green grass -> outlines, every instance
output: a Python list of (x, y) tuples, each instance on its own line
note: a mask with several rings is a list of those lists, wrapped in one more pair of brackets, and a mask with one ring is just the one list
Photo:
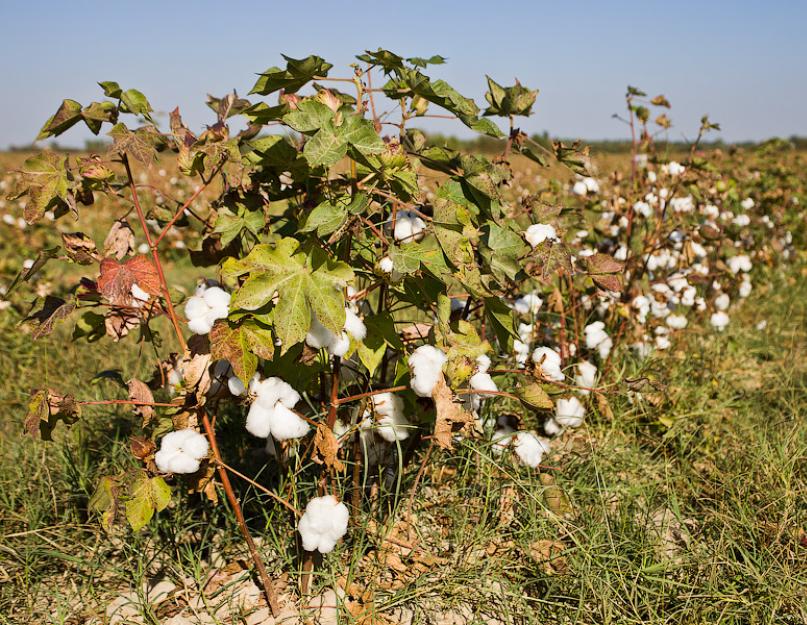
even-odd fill
[[(627, 378), (647, 377), (664, 383), (640, 402), (631, 405), (623, 391), (612, 398), (613, 420), (593, 415), (584, 428), (564, 438), (546, 462), (556, 468), (540, 476), (492, 453), (484, 442), (466, 442), (450, 454), (437, 453), (423, 477), (411, 517), (406, 515), (408, 494), (421, 460), (416, 456), (394, 491), (375, 500), (383, 528), (395, 527), (417, 545), (413, 552), (383, 541), (359, 518), (346, 543), (316, 566), (314, 589), (330, 586), (341, 576), (365, 593), (364, 606), (396, 622), (398, 608), (412, 609), (415, 622), (445, 622), (450, 614), (460, 622), (559, 623), (807, 623), (807, 285), (802, 275), (770, 275), (770, 289), (760, 287), (733, 315), (730, 327), (722, 336), (694, 329), (661, 361), (618, 363)], [(0, 352), (0, 578), (0, 622), (102, 623), (107, 604), (129, 590), (146, 623), (159, 623), (185, 606), (172, 600), (155, 605), (144, 596), (144, 584), (165, 577), (212, 604), (226, 597), (228, 586), (199, 593), (212, 569), (246, 556), (227, 505), (214, 506), (195, 497), (175, 496), (181, 503), (158, 515), (146, 530), (135, 534), (122, 529), (106, 535), (85, 508), (99, 476), (134, 467), (126, 448), (131, 419), (124, 410), (93, 409), (69, 430), (61, 426), (52, 444), (21, 437), (26, 392), (29, 387), (50, 385), (88, 400), (110, 394), (111, 388), (89, 384), (90, 373), (111, 367), (106, 349), (69, 343), (63, 333), (34, 344), (14, 328), (13, 312), (0, 316), (4, 339)], [(288, 572), (287, 593), (299, 583), (301, 558), (286, 514), (254, 490), (238, 484), (243, 504), (273, 575)], [(264, 466), (264, 457), (249, 451), (231, 460), (245, 471), (277, 484), (276, 465)], [(148, 358), (134, 357), (116, 365), (132, 376)], [(551, 560), (530, 555), (550, 542), (557, 541)], [(227, 455), (250, 439), (237, 437), (225, 442)], [(223, 622), (237, 622), (244, 610), (234, 605)], [(234, 587), (245, 572), (227, 578)], [(754, 328), (763, 319), (769, 323), (764, 331)]]

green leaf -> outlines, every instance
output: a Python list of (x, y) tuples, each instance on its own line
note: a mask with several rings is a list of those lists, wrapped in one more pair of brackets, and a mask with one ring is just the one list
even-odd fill
[(309, 98), (298, 103), (296, 110), (291, 111), (283, 116), (283, 122), (295, 130), (302, 133), (311, 132), (318, 130), (325, 124), (333, 120), (334, 116), (333, 112), (323, 103), (313, 98)]
[(539, 383), (533, 382), (517, 389), (517, 394), (523, 403), (535, 409), (550, 410), (554, 408), (554, 404), (552, 400)]
[(342, 225), (347, 215), (348, 204), (352, 199), (348, 196), (345, 198), (339, 198), (334, 202), (326, 201), (321, 203), (306, 215), (300, 226), (300, 230), (304, 232), (310, 232), (316, 230), (319, 237), (321, 237), (331, 233)]
[(346, 117), (342, 125), (337, 127), (336, 132), (342, 139), (363, 155), (376, 154), (386, 151), (386, 147), (382, 139), (375, 130), (371, 121), (360, 117), (356, 115), (351, 115)]
[(225, 207), (219, 210), (214, 230), (214, 232), (219, 233), (222, 246), (226, 246), (237, 237), (245, 230), (257, 236), (264, 225), (264, 214), (260, 211), (256, 211), (242, 210), (240, 214), (235, 214)]
[(113, 81), (103, 81), (98, 83), (102, 88), (105, 96), (115, 99), (120, 99), (122, 92), (122, 90), (118, 83)]
[(316, 167), (321, 166), (328, 167), (334, 164), (344, 157), (347, 152), (348, 144), (336, 130), (330, 122), (326, 122), (321, 128), (305, 145), (303, 152), (306, 159), (312, 167)]
[(120, 96), (120, 98), (125, 107), (125, 111), (132, 113), (136, 115), (140, 115), (149, 120), (151, 120), (150, 114), (153, 109), (143, 93), (135, 89), (130, 89), (123, 92)]
[(22, 166), (20, 189), (27, 194), (29, 200), (23, 212), (23, 216), (28, 223), (33, 223), (42, 217), (51, 203), (58, 199), (65, 201), (68, 197), (67, 157), (50, 152), (46, 152), (38, 156), (27, 159)]
[(82, 118), (81, 111), (83, 106), (75, 100), (65, 99), (55, 114), (49, 118), (40, 131), (37, 137), (37, 141), (51, 136), (58, 136), (83, 119)]
[(209, 334), (210, 340), (210, 351), (212, 359), (217, 360), (221, 359), (229, 361), (236, 376), (247, 386), (256, 371), (258, 361), (257, 357), (253, 352), (248, 333), (241, 327), (232, 327), (225, 321), (218, 321)]
[(276, 67), (271, 67), (262, 73), (250, 93), (256, 93), (262, 95), (267, 95), (282, 89), (286, 93), (294, 93), (315, 77), (326, 77), (333, 66), (320, 57), (312, 55), (302, 59), (296, 59), (283, 55), (287, 63), (286, 70)]
[(125, 501), (125, 509), (126, 517), (133, 531), (138, 531), (148, 524), (155, 512), (155, 506), (151, 482), (150, 478), (145, 474), (141, 474), (132, 485), (129, 498)]
[(513, 340), (519, 338), (516, 328), (516, 320), (512, 310), (504, 303), (502, 299), (495, 297), (488, 297), (484, 299), (485, 307), (485, 313), (493, 330), (496, 335), (500, 345), (504, 350), (508, 350)]
[(151, 477), (151, 485), (153, 500), (155, 505), (156, 511), (160, 512), (166, 508), (170, 502), (171, 498), (171, 489), (161, 476)]

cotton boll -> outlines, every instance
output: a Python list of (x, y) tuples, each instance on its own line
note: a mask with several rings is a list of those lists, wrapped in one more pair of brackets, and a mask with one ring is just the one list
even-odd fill
[(388, 442), (392, 442), (408, 438), (411, 424), (404, 414), (404, 402), (400, 397), (391, 393), (382, 393), (370, 397), (377, 426), (375, 430), (378, 435)]
[(337, 357), (343, 357), (349, 351), (350, 345), (350, 338), (346, 332), (342, 332), (337, 335), (334, 335), (334, 337), (327, 347), (330, 355)]
[(555, 421), (561, 426), (575, 428), (581, 425), (585, 416), (585, 408), (577, 397), (573, 396), (567, 399), (562, 398), (557, 401), (556, 406)]
[(657, 179), (657, 175), (655, 171), (651, 170), (647, 172), (647, 178), (649, 182), (654, 183), (655, 183)]
[(606, 359), (613, 345), (613, 341), (607, 334), (604, 329), (604, 323), (601, 321), (597, 321), (586, 326), (584, 330), (587, 349), (597, 349), (601, 359)]
[(483, 391), (498, 391), (498, 388), (495, 382), (487, 372), (479, 372), (471, 376), (469, 383), (471, 389)]
[(710, 318), (710, 322), (713, 327), (718, 331), (723, 331), (730, 321), (729, 317), (724, 311), (719, 311), (712, 314)]
[(332, 551), (337, 543), (347, 532), (349, 512), (344, 503), (340, 502), (331, 495), (310, 499), (298, 524), (298, 531), (301, 535), (303, 546), (306, 551), (318, 551), (322, 553), (328, 553)]
[(653, 212), (651, 206), (647, 202), (643, 201), (637, 201), (633, 206), (634, 212), (646, 218), (651, 216)]
[(739, 227), (744, 227), (749, 225), (751, 221), (749, 215), (742, 213), (735, 216), (732, 221), (733, 224)]
[(543, 428), (545, 433), (549, 436), (554, 436), (561, 432), (563, 429), (557, 422), (554, 418), (550, 417), (544, 422)]
[(515, 452), (521, 462), (526, 465), (532, 468), (537, 468), (540, 464), (544, 454), (550, 451), (549, 441), (543, 438), (539, 437), (533, 432), (522, 431), (515, 434), (513, 443)]
[(676, 177), (683, 174), (686, 168), (682, 165), (675, 161), (672, 161), (667, 164), (662, 166), (663, 171), (672, 177)]
[(265, 438), (269, 437), (271, 433), (272, 413), (274, 408), (265, 406), (256, 402), (254, 402), (249, 409), (246, 422), (246, 428), (248, 432), (254, 436), (261, 438)]
[(752, 290), (752, 284), (750, 280), (747, 279), (742, 281), (739, 287), (738, 293), (741, 298), (745, 298), (749, 296)]
[(384, 256), (379, 262), (379, 267), (382, 272), (390, 274), (393, 272), (394, 267), (393, 260), (388, 256)]
[(442, 369), (448, 357), (442, 350), (430, 345), (423, 345), (414, 350), (407, 360), (412, 374), (410, 384), (415, 393), (422, 397), (431, 397), (432, 392), (442, 373)]
[(242, 381), (236, 376), (234, 375), (229, 377), (227, 383), (228, 389), (232, 395), (237, 396), (242, 396), (246, 394), (246, 388)]
[(270, 413), (269, 417), (271, 434), (274, 439), (278, 441), (283, 441), (302, 437), (306, 435), (310, 428), (309, 424), (292, 410), (288, 408), (282, 403), (278, 402)]
[(750, 259), (747, 255), (743, 254), (741, 255), (733, 256), (726, 261), (733, 274), (736, 274), (740, 272), (749, 272), (752, 268), (752, 264)]
[(753, 208), (755, 204), (754, 200), (749, 197), (744, 199), (741, 203), (741, 207), (745, 210), (749, 210)]
[(655, 343), (656, 349), (661, 350), (666, 350), (671, 347), (671, 343), (670, 339), (666, 336), (660, 335), (662, 336), (656, 336), (654, 341)]
[(681, 329), (686, 328), (688, 322), (686, 317), (682, 315), (672, 314), (667, 317), (666, 323), (670, 328), (675, 329)]
[(584, 360), (578, 363), (576, 367), (577, 373), (575, 376), (575, 384), (579, 387), (578, 392), (583, 395), (587, 395), (590, 393), (589, 389), (594, 387), (598, 370), (594, 364)]
[(516, 361), (518, 365), (523, 367), (526, 363), (529, 358), (530, 352), (530, 346), (529, 344), (519, 340), (514, 340), (514, 353), (516, 357)]
[(489, 356), (482, 354), (476, 358), (476, 372), (486, 373), (489, 369), (491, 365), (491, 360)]
[(366, 337), (367, 331), (366, 327), (362, 319), (357, 314), (346, 308), (346, 320), (344, 326), (344, 330), (357, 341), (361, 341)]
[(319, 321), (314, 315), (311, 321), (311, 325), (305, 339), (307, 345), (315, 349), (321, 349), (326, 347), (335, 339), (335, 335), (323, 325)]
[(219, 287), (213, 287), (207, 288), (202, 284), (196, 291), (195, 295), (189, 298), (185, 306), (185, 314), (188, 320), (188, 327), (195, 334), (205, 334), (209, 333), (216, 320), (226, 318), (229, 312), (230, 294)]
[(524, 295), (515, 300), (513, 307), (518, 313), (524, 315), (533, 314), (537, 314), (540, 310), (544, 302), (535, 292)]
[(148, 302), (151, 296), (146, 292), (138, 285), (134, 283), (131, 288), (131, 293), (134, 299), (143, 302)]
[(721, 293), (714, 301), (715, 307), (720, 311), (724, 311), (728, 309), (730, 305), (730, 296), (726, 293)]
[(201, 434), (190, 428), (168, 433), (162, 438), (160, 449), (155, 455), (155, 463), (160, 471), (166, 473), (185, 474), (194, 473), (199, 470), (201, 460), (207, 456), (209, 449), (208, 440)]
[(426, 225), (422, 218), (413, 212), (404, 210), (397, 212), (396, 217), (394, 231), (394, 237), (396, 241), (407, 242), (418, 241), (423, 238)]
[(626, 246), (621, 245), (614, 254), (614, 259), (621, 261), (626, 261), (627, 257), (628, 250)]
[(591, 177), (586, 177), (582, 180), (586, 188), (589, 193), (598, 193), (600, 189), (599, 184), (597, 180)]
[(579, 196), (586, 196), (588, 192), (588, 189), (586, 185), (582, 180), (577, 180), (572, 187), (572, 193)]
[(490, 441), (493, 443), (492, 450), (497, 456), (502, 454), (505, 449), (511, 444), (515, 430), (507, 425), (503, 425), (494, 430)]
[(532, 356), (533, 362), (539, 365), (541, 370), (541, 374), (546, 378), (553, 381), (562, 381), (566, 378), (561, 370), (561, 357), (559, 353), (548, 347), (538, 347), (533, 351)]
[(557, 241), (558, 237), (555, 229), (552, 225), (539, 223), (530, 225), (525, 232), (525, 239), (533, 248), (547, 240)]

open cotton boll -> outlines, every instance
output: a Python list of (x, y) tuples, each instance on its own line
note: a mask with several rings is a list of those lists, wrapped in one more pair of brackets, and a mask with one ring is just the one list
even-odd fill
[(554, 420), (561, 426), (575, 428), (581, 425), (585, 416), (586, 409), (577, 397), (572, 396), (566, 399), (562, 398), (557, 401)]
[(552, 240), (557, 241), (558, 239), (557, 233), (555, 229), (552, 225), (539, 223), (530, 225), (525, 232), (525, 239), (533, 248), (547, 240)]
[(537, 314), (540, 310), (544, 302), (535, 292), (524, 295), (516, 299), (513, 305), (514, 310), (520, 314), (524, 315), (533, 314)]
[(423, 238), (426, 225), (422, 218), (412, 211), (397, 211), (394, 232), (394, 237), (396, 241), (405, 242), (417, 241)]
[(335, 340), (335, 336), (332, 332), (319, 322), (316, 316), (312, 316), (311, 325), (305, 339), (307, 345), (315, 349), (321, 349), (326, 347)]
[(160, 449), (155, 455), (155, 464), (160, 471), (165, 473), (186, 474), (194, 473), (199, 470), (201, 460), (208, 456), (209, 446), (207, 439), (201, 434), (190, 428), (168, 433), (162, 438)]
[(367, 331), (366, 327), (363, 321), (356, 313), (349, 309), (346, 309), (346, 318), (344, 326), (345, 331), (356, 340), (361, 341), (366, 337)]
[(662, 170), (669, 175), (673, 177), (679, 176), (684, 173), (686, 168), (682, 165), (675, 161), (672, 161), (662, 166)]
[(586, 177), (581, 181), (585, 184), (586, 190), (590, 193), (598, 193), (600, 189), (599, 184), (597, 180), (591, 177)]
[(587, 361), (583, 360), (576, 364), (577, 373), (575, 376), (575, 384), (579, 387), (578, 392), (583, 395), (587, 395), (590, 393), (589, 389), (594, 387), (598, 370), (595, 365)]
[(310, 430), (307, 422), (295, 413), (292, 409), (300, 400), (300, 395), (288, 383), (277, 377), (270, 377), (265, 380), (250, 383), (250, 391), (255, 397), (247, 416), (246, 429), (255, 436), (265, 438), (271, 435), (279, 441), (302, 437)]
[(562, 432), (563, 428), (557, 422), (553, 417), (548, 417), (544, 423), (543, 429), (548, 436), (554, 436), (561, 432)]
[(430, 345), (422, 345), (413, 351), (408, 360), (409, 367), (412, 373), (410, 383), (411, 387), (418, 396), (425, 397), (432, 397), (432, 392), (442, 373), (442, 369), (448, 357), (442, 350)]
[(533, 362), (539, 365), (543, 376), (548, 379), (554, 381), (562, 381), (566, 378), (561, 370), (561, 357), (558, 352), (548, 347), (537, 347), (532, 354), (532, 358)]
[(549, 441), (541, 437), (538, 437), (533, 431), (521, 431), (515, 434), (513, 441), (514, 450), (520, 461), (524, 464), (532, 468), (537, 468), (540, 464), (544, 454), (550, 451)]
[(391, 393), (382, 393), (370, 397), (377, 426), (375, 430), (378, 435), (388, 442), (392, 442), (408, 438), (411, 424), (404, 414), (404, 401), (398, 396)]
[(310, 427), (309, 424), (292, 410), (288, 408), (282, 403), (278, 403), (272, 411), (269, 417), (271, 434), (275, 440), (282, 441), (303, 437), (308, 433)]
[(749, 216), (744, 213), (740, 213), (735, 216), (732, 221), (733, 224), (739, 227), (744, 227), (749, 225), (751, 221)]
[(613, 341), (604, 330), (605, 324), (601, 321), (596, 321), (586, 326), (584, 330), (587, 349), (597, 349), (601, 359), (607, 358), (613, 345)]
[(392, 259), (388, 256), (384, 256), (379, 262), (379, 267), (382, 272), (387, 273), (392, 273), (394, 268), (394, 264)]
[(726, 261), (733, 274), (736, 274), (740, 272), (749, 272), (752, 268), (752, 264), (750, 259), (747, 255), (743, 254), (741, 255), (733, 256)]
[(725, 329), (730, 321), (728, 314), (722, 311), (719, 311), (712, 314), (710, 318), (710, 323), (716, 330), (721, 331)]
[(753, 199), (749, 197), (746, 198), (741, 201), (741, 207), (745, 210), (749, 210), (753, 208), (755, 205), (755, 203)]
[(688, 321), (686, 317), (682, 315), (672, 314), (667, 317), (666, 323), (670, 328), (675, 329), (682, 329), (687, 327)]
[(514, 353), (516, 357), (516, 361), (518, 365), (523, 367), (526, 363), (529, 358), (530, 352), (530, 346), (529, 344), (519, 340), (514, 340)]
[(138, 285), (134, 283), (131, 288), (131, 293), (134, 299), (143, 302), (148, 302), (151, 296), (146, 292)]
[(726, 293), (722, 293), (714, 299), (714, 303), (716, 308), (720, 311), (724, 311), (728, 309), (730, 305), (730, 296)]
[(494, 430), (491, 438), (492, 446), (492, 450), (497, 456), (502, 454), (505, 449), (509, 446), (512, 441), (515, 430), (511, 427), (507, 425), (501, 425)]
[(741, 298), (745, 298), (749, 296), (752, 290), (752, 284), (750, 280), (751, 279), (747, 279), (747, 275), (746, 273), (745, 278), (741, 283), (739, 287), (738, 293)]
[(579, 196), (584, 196), (588, 194), (588, 189), (586, 185), (582, 180), (577, 180), (572, 187), (572, 193)]
[(234, 375), (229, 377), (227, 383), (228, 389), (232, 395), (237, 396), (243, 396), (246, 392), (246, 388), (242, 381), (236, 376)]
[(309, 501), (298, 524), (298, 531), (302, 539), (303, 546), (306, 551), (318, 551), (322, 553), (329, 553), (334, 549), (336, 544), (347, 532), (349, 512), (344, 503), (340, 502), (332, 495), (316, 497)]
[(188, 320), (188, 327), (193, 333), (202, 335), (209, 333), (216, 320), (225, 318), (229, 315), (230, 294), (219, 287), (211, 287), (207, 288), (203, 285), (197, 289), (195, 296), (189, 298), (185, 306), (185, 314)]
[(489, 369), (491, 365), (491, 360), (489, 356), (482, 354), (476, 358), (476, 371), (482, 373), (486, 373)]
[(647, 202), (643, 201), (638, 201), (634, 203), (633, 208), (634, 212), (646, 218), (651, 216), (653, 212), (651, 206)]

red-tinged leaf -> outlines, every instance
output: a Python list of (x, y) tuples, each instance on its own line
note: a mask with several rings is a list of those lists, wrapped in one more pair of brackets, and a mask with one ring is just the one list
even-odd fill
[(623, 264), (607, 254), (596, 253), (591, 256), (587, 257), (585, 262), (589, 272), (596, 274), (609, 274), (621, 272), (625, 266)]
[(161, 293), (159, 276), (152, 262), (145, 256), (140, 255), (121, 263), (113, 258), (106, 258), (101, 261), (99, 277), (97, 283), (99, 292), (114, 305), (129, 305), (132, 299), (131, 290), (134, 284), (150, 295), (157, 296)]
[(605, 290), (615, 292), (620, 292), (623, 287), (621, 275), (609, 274), (597, 274), (591, 276), (596, 285)]

